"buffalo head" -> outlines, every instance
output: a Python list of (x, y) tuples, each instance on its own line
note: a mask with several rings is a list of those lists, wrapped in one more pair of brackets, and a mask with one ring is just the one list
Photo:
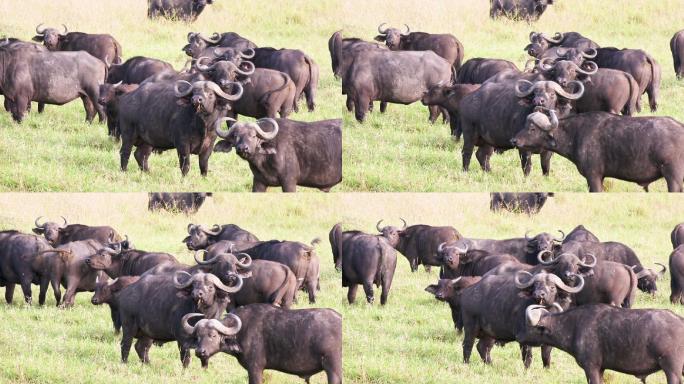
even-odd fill
[(97, 270), (116, 271), (120, 271), (123, 263), (126, 261), (122, 255), (122, 251), (130, 248), (130, 243), (126, 235), (126, 240), (120, 243), (116, 243), (110, 244), (100, 249), (94, 254), (85, 259), (85, 263), (90, 267)]
[(552, 37), (550, 37), (544, 33), (531, 32), (529, 36), (530, 43), (524, 49), (530, 56), (535, 57), (539, 57), (552, 46), (557, 45), (561, 43), (564, 37), (562, 33), (558, 32)]
[(110, 84), (106, 83), (99, 86), (99, 92), (98, 103), (103, 106), (105, 106), (116, 98), (117, 94), (117, 88), (122, 85), (122, 81), (115, 84)]
[(546, 58), (541, 60), (538, 66), (539, 70), (543, 73), (546, 78), (556, 82), (563, 87), (567, 86), (569, 82), (577, 79), (582, 80), (589, 79), (589, 76), (596, 74), (598, 71), (598, 65), (592, 61), (584, 61), (581, 65), (577, 65), (575, 62), (567, 60), (561, 60), (551, 64), (551, 60)]
[(555, 82), (543, 80), (533, 83), (527, 80), (518, 80), (515, 86), (515, 94), (525, 102), (530, 103), (536, 107), (542, 107), (550, 109), (557, 109), (561, 111), (561, 115), (564, 115), (570, 108), (568, 100), (577, 100), (584, 94), (584, 85), (579, 81), (575, 81), (569, 82), (577, 89), (574, 93), (568, 91)]
[(407, 36), (410, 32), (410, 28), (405, 23), (406, 31), (404, 34), (399, 29), (395, 28), (383, 28), (387, 23), (381, 23), (378, 28), (379, 35), (374, 38), (377, 41), (383, 42), (392, 50), (401, 50), (401, 41), (403, 36)]
[(198, 59), (195, 65), (198, 71), (207, 76), (216, 83), (223, 89), (229, 88), (233, 82), (240, 81), (243, 83), (249, 82), (249, 76), (253, 74), (255, 70), (255, 67), (253, 63), (248, 61), (243, 62), (239, 66), (229, 61), (217, 61), (210, 65), (206, 65), (202, 64), (202, 61), (209, 58), (203, 57)]
[(34, 221), (35, 227), (31, 230), (35, 233), (39, 235), (43, 235), (50, 244), (54, 246), (59, 244), (59, 240), (61, 236), (61, 232), (68, 224), (66, 219), (62, 215), (61, 217), (63, 221), (63, 226), (55, 222), (47, 221), (42, 224), (38, 224), (42, 216), (40, 216)]
[(513, 145), (519, 148), (533, 149), (535, 150), (544, 147), (555, 147), (557, 144), (554, 135), (554, 131), (559, 127), (559, 121), (556, 112), (550, 109), (548, 116), (542, 112), (535, 112), (527, 116), (525, 128), (516, 134), (516, 136), (510, 141)]
[(461, 258), (467, 254), (468, 250), (468, 244), (464, 242), (460, 240), (450, 244), (445, 243), (441, 243), (438, 247), (437, 253), (438, 257), (442, 262), (445, 266), (451, 269), (457, 269), (461, 262)]
[[(278, 123), (274, 119), (268, 118), (263, 118), (251, 123), (243, 123), (231, 118), (221, 118), (216, 123), (215, 129), (218, 135), (224, 140), (216, 144), (215, 151), (222, 152), (230, 152), (234, 146), (238, 155), (244, 159), (249, 159), (256, 155), (266, 155), (275, 154), (276, 150), (273, 145), (272, 141), (278, 135), (279, 129)], [(222, 129), (222, 124), (225, 120), (234, 122), (227, 132)], [(266, 131), (261, 127), (264, 125), (271, 125), (270, 131)]]
[(115, 294), (127, 286), (139, 280), (141, 276), (124, 276), (113, 280), (109, 279), (102, 279), (98, 276), (96, 280), (95, 292), (91, 299), (91, 303), (94, 305), (99, 305), (111, 302)]
[[(184, 316), (181, 320), (182, 330), (189, 336), (193, 336), (196, 347), (196, 356), (201, 359), (205, 360), (223, 350), (232, 349), (238, 353), (239, 349), (235, 343), (235, 336), (241, 329), (242, 323), (239, 317), (233, 314), (227, 314), (222, 320), (214, 319), (206, 319), (202, 313), (191, 313)], [(195, 317), (203, 318), (191, 326), (189, 320)]]
[(255, 56), (255, 50), (251, 48), (241, 50), (231, 47), (217, 47), (210, 50), (216, 60), (228, 61), (234, 63), (235, 65), (239, 65), (245, 61), (251, 59)]
[[(544, 266), (549, 271), (560, 277), (565, 283), (576, 283), (575, 277), (579, 275), (588, 276), (593, 275), (593, 269), (597, 263), (597, 258), (592, 254), (588, 254), (583, 260), (574, 254), (568, 253), (563, 253), (555, 257), (554, 257), (552, 251), (539, 251), (538, 258), (539, 263)], [(547, 255), (550, 257), (545, 257)], [(587, 261), (588, 259), (592, 261)]]
[(388, 241), (394, 248), (400, 241), (405, 229), (407, 228), (407, 222), (402, 218), (399, 219), (403, 222), (403, 226), (401, 228), (393, 226), (387, 226), (381, 227), (380, 225), (383, 220), (378, 221), (376, 224), (376, 228)]
[(529, 254), (537, 254), (541, 252), (548, 251), (552, 253), (556, 250), (559, 249), (561, 244), (565, 237), (564, 231), (558, 230), (560, 237), (554, 237), (550, 234), (545, 232), (537, 234), (536, 236), (532, 237), (528, 236), (530, 231), (525, 232), (525, 238), (527, 242), (527, 247), (526, 252)]
[[(197, 250), (194, 255), (195, 261), (207, 271), (219, 277), (224, 282), (231, 282), (236, 274), (244, 278), (248, 278), (252, 276), (252, 259), (248, 254), (242, 253), (236, 255), (231, 252), (229, 253), (226, 252), (220, 253), (208, 259), (206, 258), (206, 254), (206, 250)], [(201, 252), (205, 254), (203, 258), (198, 257)]]
[(239, 83), (230, 83), (229, 86), (238, 88), (235, 94), (227, 94), (220, 86), (211, 81), (198, 81), (191, 83), (184, 80), (178, 80), (175, 85), (174, 91), (180, 105), (187, 105), (192, 104), (198, 114), (212, 114), (216, 108), (226, 108), (230, 109), (229, 102), (237, 100), (240, 98), (243, 92), (243, 86)]
[[(635, 274), (638, 280), (637, 286), (641, 291), (652, 294), (655, 294), (657, 291), (656, 281), (664, 276), (668, 268), (664, 265), (659, 263), (654, 263), (661, 267), (661, 270), (657, 272), (655, 270), (648, 268), (641, 268), (643, 269)], [(630, 267), (634, 270), (639, 266), (635, 265)]]
[(224, 299), (227, 294), (235, 293), (241, 289), (243, 283), (242, 278), (238, 275), (234, 276), (235, 285), (231, 286), (227, 286), (216, 276), (210, 273), (199, 272), (192, 274), (185, 271), (177, 271), (174, 275), (173, 280), (175, 287), (180, 290), (189, 291), (199, 310), (204, 312), (214, 306), (215, 301)]
[(183, 241), (189, 250), (197, 250), (204, 249), (214, 242), (213, 238), (221, 233), (221, 227), (216, 223), (210, 230), (201, 225), (189, 224), (187, 228), (188, 235)]
[[(540, 304), (549, 305), (559, 301), (565, 301), (567, 298), (567, 294), (572, 294), (580, 292), (584, 286), (584, 278), (580, 275), (572, 276), (577, 282), (575, 286), (570, 286), (563, 282), (561, 278), (554, 274), (543, 271), (533, 274), (527, 271), (518, 271), (515, 276), (515, 284), (517, 288), (524, 291), (536, 301)], [(563, 292), (558, 292), (559, 289)]]
[(60, 50), (60, 40), (64, 38), (68, 31), (66, 26), (62, 24), (64, 31), (62, 35), (57, 29), (53, 28), (41, 27), (44, 25), (41, 23), (36, 27), (36, 31), (37, 35), (32, 38), (33, 41), (42, 42), (45, 46), (49, 50), (53, 51)]
[(426, 287), (425, 291), (433, 294), (437, 300), (447, 302), (452, 302), (457, 298), (460, 293), (460, 291), (480, 281), (482, 277), (466, 276), (467, 277), (461, 276), (454, 279), (440, 279), (437, 284), (433, 284)]

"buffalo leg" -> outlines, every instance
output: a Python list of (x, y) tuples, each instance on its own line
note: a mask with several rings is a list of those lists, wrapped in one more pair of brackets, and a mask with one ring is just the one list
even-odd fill
[(587, 367), (586, 369), (585, 367), (585, 375), (589, 384), (603, 384), (602, 375), (603, 377), (601, 370), (598, 368), (591, 367)]
[(40, 280), (39, 301), (39, 305), (42, 306), (45, 304), (46, 295), (50, 281), (48, 277), (49, 276), (42, 276)]
[(7, 283), (5, 287), (5, 299), (7, 304), (11, 304), (13, 301), (13, 297), (14, 293), (15, 285), (14, 283)]
[(78, 286), (80, 282), (78, 279), (72, 278), (69, 281), (67, 289), (64, 296), (64, 301), (61, 307), (65, 308), (70, 307), (74, 305), (75, 297)]
[(52, 278), (51, 280), (51, 284), (56, 303), (55, 305), (58, 307), (60, 305), (62, 296), (61, 294), (61, 290), (59, 278)]
[(491, 356), (490, 352), (494, 345), (495, 340), (490, 338), (481, 338), (478, 342), (476, 346), (478, 352), (481, 358), (485, 364), (492, 364)]
[(118, 311), (115, 307), (110, 305), (110, 314), (115, 334), (119, 334), (120, 332), (121, 326), (121, 322)]
[(86, 122), (91, 123), (94, 119), (96, 112), (95, 108), (93, 104), (86, 94), (81, 97), (86, 113)]
[(251, 384), (263, 384), (263, 369), (259, 368), (251, 368), (251, 366), (248, 370), (248, 383)]
[(381, 305), (385, 305), (387, 301), (392, 282), (391, 278), (386, 278), (383, 282), (382, 286), (381, 297)]
[(123, 324), (123, 333), (121, 343), (121, 359), (122, 363), (127, 363), (130, 350), (134, 336), (136, 333), (135, 325)]
[(181, 170), (182, 176), (186, 176), (189, 171), (190, 165), (190, 157), (189, 150), (188, 148), (178, 147), (178, 151), (179, 165)]
[(208, 165), (209, 159), (213, 151), (213, 145), (208, 145), (207, 149), (199, 153), (199, 167), (201, 176), (206, 177), (208, 174)]
[(544, 368), (550, 368), (551, 364), (551, 358), (552, 346), (542, 345), (541, 348), (541, 353), (542, 361)]
[(31, 287), (32, 279), (29, 275), (29, 277), (24, 277), (20, 283), (24, 297), (25, 302), (29, 305), (33, 304), (32, 303), (32, 296)]
[(532, 349), (529, 345), (525, 345), (521, 344), (520, 347), (521, 354), (525, 369), (526, 368), (527, 370), (530, 366), (532, 361)]
[(134, 157), (140, 169), (144, 172), (149, 172), (148, 159), (154, 148), (146, 144), (142, 144), (136, 148), (134, 153)]
[(464, 135), (464, 141), (462, 151), (462, 163), (463, 171), (468, 172), (474, 146), (474, 138)]
[(355, 301), (358, 285), (356, 284), (354, 284), (349, 286), (348, 292), (347, 296), (349, 304), (353, 304)]
[(306, 288), (308, 295), (310, 305), (311, 304), (315, 304), (316, 302), (316, 298), (315, 294), (316, 290), (316, 285), (314, 281), (310, 281), (310, 279), (307, 279), (306, 284)]
[(127, 169), (128, 164), (133, 145), (133, 137), (129, 134), (125, 135), (122, 135), (122, 145), (120, 151), (120, 156), (121, 170), (125, 172)]
[(469, 363), (476, 336), (479, 330), (474, 327), (470, 326), (464, 326), (464, 338), (462, 343), (463, 351), (463, 360), (465, 364)]
[(544, 151), (540, 154), (541, 164), (542, 174), (545, 176), (549, 176), (550, 170), (550, 161), (552, 157), (553, 153), (554, 152), (548, 151)]
[(45, 108), (45, 103), (39, 102), (38, 105), (38, 113), (43, 113)]
[(363, 95), (358, 95), (355, 99), (355, 116), (358, 122), (362, 123), (365, 119), (366, 114), (368, 111), (368, 105), (371, 101), (370, 98)]
[(681, 380), (684, 362), (680, 359), (676, 358), (676, 356), (671, 356), (667, 357), (660, 358), (659, 364), (666, 376), (667, 384), (681, 384)]
[(586, 176), (585, 176), (587, 180), (590, 192), (603, 192), (603, 177), (600, 175), (588, 175)]
[(190, 349), (188, 349), (183, 346), (179, 343), (178, 344), (179, 351), (180, 353), (180, 357), (182, 364), (183, 368), (187, 368), (189, 365), (191, 360)]
[(486, 145), (484, 146), (480, 146), (476, 152), (476, 157), (483, 171), (487, 172), (491, 172), (490, 159), (494, 152), (494, 148), (490, 146)]
[(662, 173), (667, 182), (668, 192), (682, 192), (682, 183), (684, 176), (677, 168), (679, 167), (669, 164), (664, 166), (663, 165)]
[(140, 360), (143, 364), (149, 364), (149, 357), (148, 352), (152, 344), (153, 340), (149, 338), (143, 337), (144, 338), (139, 338), (136, 342), (134, 347), (138, 356)]
[[(381, 101), (380, 104), (380, 111), (381, 113), (385, 113), (387, 109), (388, 105), (388, 103), (384, 101)], [(372, 101), (371, 104), (372, 106)], [(372, 111), (372, 108), (371, 109)]]
[(259, 181), (254, 178), (253, 181), (252, 192), (266, 192), (267, 188), (266, 184), (263, 183)]
[(373, 304), (374, 300), (374, 296), (373, 281), (365, 281), (363, 284), (364, 293), (365, 293), (367, 301), (369, 304)]
[(429, 123), (434, 124), (439, 116), (441, 112), (439, 106), (434, 105), (430, 105), (429, 107), (428, 105), (429, 113)]
[(327, 384), (342, 384), (342, 367), (341, 362), (337, 359), (332, 359), (328, 356), (324, 356), (322, 360), (322, 366), (326, 372), (327, 380)]
[(519, 155), (524, 176), (529, 176), (531, 169), (532, 164), (531, 163), (531, 153), (527, 151), (519, 150)]
[(283, 192), (296, 192), (296, 188), (297, 184), (295, 179), (291, 178), (289, 178), (285, 180), (281, 180), (281, 187)]
[(26, 106), (30, 101), (28, 97), (18, 96), (14, 101), (10, 103), (13, 118), (17, 123), (21, 123), (26, 112)]
[(440, 111), (442, 115), (443, 121), (441, 121), (445, 124), (446, 124), (450, 123), (450, 119), (451, 117), (449, 112), (446, 108), (442, 107), (440, 107)]
[(450, 130), (452, 138), (456, 141), (458, 141), (461, 139), (462, 131), (459, 116), (455, 113), (454, 113), (450, 115), (449, 126), (450, 124)]
[(346, 103), (346, 107), (348, 111), (349, 112), (353, 112), (354, 108), (354, 104), (352, 98), (348, 95), (347, 94)]

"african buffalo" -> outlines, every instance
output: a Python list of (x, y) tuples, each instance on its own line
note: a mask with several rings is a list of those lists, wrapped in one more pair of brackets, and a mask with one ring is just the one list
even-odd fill
[(603, 371), (609, 369), (635, 376), (645, 381), (646, 376), (664, 369), (668, 384), (680, 384), (684, 365), (684, 352), (681, 347), (684, 342), (684, 319), (667, 310), (649, 309), (626, 309), (600, 304), (595, 304), (577, 307), (561, 313), (551, 313), (542, 306), (536, 305), (529, 306), (525, 311), (526, 325), (518, 335), (519, 341), (531, 344), (544, 344), (558, 348), (572, 355), (579, 366), (584, 369), (588, 384), (603, 384)]
[(6, 244), (10, 244), (9, 240), (16, 235), (22, 235), (21, 231), (13, 230), (5, 230), (0, 232), (0, 287), (5, 286), (5, 298), (7, 303), (11, 304), (13, 300), (13, 296), (15, 285), (15, 283), (9, 282), (4, 279), (2, 271), (3, 259), (9, 257), (9, 255), (6, 250)]
[(234, 49), (240, 54), (241, 58), (250, 59), (254, 57), (254, 49), (258, 46), (249, 40), (234, 32), (218, 33), (214, 33), (210, 38), (200, 33), (190, 32), (187, 36), (188, 43), (182, 49), (187, 55), (197, 59), (215, 50), (213, 49), (219, 47), (225, 48), (229, 47)]
[(347, 297), (349, 304), (354, 304), (358, 285), (362, 284), (368, 303), (372, 304), (374, 300), (374, 294), (373, 285), (382, 286), (381, 301), (381, 306), (386, 304), (397, 262), (396, 251), (384, 236), (367, 234), (360, 231), (343, 231), (340, 222), (331, 229), (329, 236), (336, 270), (342, 271), (342, 287), (349, 287)]
[(450, 117), (449, 121), (452, 138), (459, 140), (462, 134), (462, 130), (460, 122), (459, 109), (460, 101), (466, 96), (480, 88), (480, 84), (457, 84), (449, 86), (441, 85), (436, 85), (432, 87), (422, 96), (421, 101), (423, 105), (430, 106), (438, 106), (446, 110)]
[(678, 247), (680, 245), (684, 244), (684, 223), (681, 223), (676, 225), (671, 233), (671, 240), (673, 247), (673, 249)]
[(160, 265), (169, 264), (179, 264), (178, 260), (171, 254), (159, 252), (148, 252), (136, 249), (126, 249), (119, 245), (115, 244), (111, 244), (101, 248), (97, 252), (86, 259), (85, 262), (90, 268), (104, 271), (110, 278), (117, 278), (123, 276), (138, 276)]
[(214, 0), (148, 0), (148, 18), (153, 19), (153, 18), (162, 17), (173, 20), (181, 20), (185, 22), (194, 22), (208, 4), (213, 4)]
[[(31, 304), (32, 300), (31, 283), (38, 284), (46, 287), (50, 277), (44, 272), (43, 265), (44, 258), (42, 252), (52, 250), (52, 247), (44, 237), (40, 236), (25, 234), (15, 231), (2, 231), (0, 235), (0, 283), (6, 287), (5, 298), (8, 304), (12, 303), (15, 284), (20, 284), (26, 303)], [(43, 306), (45, 298), (43, 294), (38, 302)]]
[(380, 227), (381, 220), (376, 224), (376, 228), (396, 250), (406, 257), (409, 262), (412, 272), (417, 271), (419, 265), (425, 265), (426, 271), (430, 272), (430, 266), (441, 266), (441, 258), (438, 251), (439, 245), (444, 243), (458, 240), (462, 238), (461, 234), (454, 228), (449, 226), (438, 227), (426, 225), (418, 225), (406, 226), (406, 222), (402, 219), (404, 226), (400, 228), (392, 226), (388, 226)]
[(189, 318), (203, 314), (186, 315), (182, 320), (183, 330), (197, 342), (196, 355), (201, 359), (205, 360), (217, 353), (222, 352), (235, 356), (241, 366), (247, 370), (250, 384), (263, 384), (263, 370), (270, 369), (299, 376), (309, 382), (310, 377), (325, 370), (328, 384), (342, 384), (342, 316), (334, 310), (317, 308), (313, 309), (287, 310), (264, 304), (253, 304), (235, 309), (223, 320), (203, 319), (192, 326), (187, 322)]
[[(585, 87), (578, 81), (572, 82), (578, 90), (573, 93), (564, 89), (557, 83), (550, 81), (537, 81), (533, 83), (526, 80), (519, 80), (500, 83), (487, 83), (462, 99), (459, 108), (464, 140), (462, 154), (464, 171), (468, 171), (474, 146), (479, 146), (476, 156), (483, 170), (490, 171), (489, 159), (495, 150), (506, 150), (515, 147), (510, 140), (520, 131), (525, 129), (526, 117), (536, 108), (541, 106), (560, 110), (562, 115), (569, 113), (569, 101), (580, 99)], [(531, 172), (531, 150), (518, 149), (525, 177)], [(552, 152), (544, 150), (534, 152), (541, 154), (542, 173), (548, 176), (550, 169), (550, 160)]]
[[(342, 119), (328, 120), (309, 123), (283, 119), (264, 118), (252, 123), (241, 123), (229, 118), (221, 118), (216, 125), (216, 132), (223, 140), (217, 143), (215, 148), (216, 152), (230, 152), (234, 146), (239, 157), (247, 161), (253, 174), (252, 192), (265, 192), (269, 186), (280, 186), (284, 192), (295, 192), (297, 186), (316, 188), (326, 192), (342, 181)], [(220, 122), (225, 120), (235, 122), (227, 132), (221, 129)], [(270, 126), (268, 132), (261, 126)]]
[[(597, 49), (598, 54), (593, 60), (601, 68), (610, 68), (623, 71), (633, 76), (639, 86), (639, 94), (648, 93), (650, 109), (654, 113), (657, 109), (657, 101), (661, 79), (661, 70), (660, 66), (654, 58), (643, 50), (633, 49), (619, 49), (612, 47)], [(640, 96), (637, 103), (637, 111), (641, 111)]]
[(548, 6), (553, 4), (555, 0), (490, 0), (490, 17), (493, 19), (503, 16), (513, 20), (524, 20), (529, 23), (532, 21), (537, 21), (546, 10)]
[(89, 226), (81, 224), (68, 224), (65, 218), (61, 217), (64, 223), (61, 225), (55, 222), (47, 221), (41, 224), (39, 223), (41, 216), (34, 221), (35, 227), (32, 229), (35, 234), (42, 235), (47, 239), (49, 243), (55, 246), (75, 241), (93, 239), (105, 244), (111, 242), (117, 242), (123, 240), (116, 230), (109, 226)]
[[(133, 338), (137, 338), (135, 349), (142, 363), (149, 363), (148, 352), (153, 342), (158, 344), (177, 340), (182, 366), (187, 367), (190, 362), (190, 349), (195, 346), (192, 339), (183, 332), (183, 324), (181, 320), (186, 314), (200, 312), (208, 318), (218, 318), (225, 310), (230, 300), (229, 295), (239, 291), (242, 285), (242, 278), (236, 275), (236, 285), (226, 286), (215, 275), (198, 272), (192, 275), (182, 270), (174, 274), (146, 275), (136, 282), (121, 290), (116, 298), (123, 332), (121, 344), (121, 361), (127, 363)], [(203, 368), (207, 366), (207, 359), (201, 359)]]
[(149, 172), (148, 159), (153, 151), (159, 152), (173, 148), (177, 150), (181, 172), (184, 177), (190, 170), (190, 154), (199, 154), (200, 175), (206, 176), (208, 172), (208, 163), (216, 137), (214, 127), (219, 118), (224, 117), (230, 108), (230, 103), (240, 98), (242, 91), (241, 84), (236, 84), (237, 94), (227, 94), (216, 84), (210, 81), (197, 81), (192, 83), (182, 80), (175, 82), (146, 83), (141, 85), (136, 91), (121, 96), (119, 100), (119, 123), (122, 139), (121, 152), (121, 170), (126, 172), (132, 147), (136, 145), (135, 157), (140, 169), (145, 172)]
[(522, 150), (550, 150), (572, 161), (587, 180), (590, 192), (603, 192), (603, 178), (610, 177), (637, 183), (647, 191), (650, 183), (665, 177), (669, 192), (681, 192), (684, 178), (684, 125), (669, 117), (641, 117), (619, 116), (604, 112), (590, 112), (559, 119), (555, 111), (550, 110), (548, 115), (542, 112), (536, 112), (527, 116), (526, 127), (511, 139), (511, 143)]
[(214, 195), (210, 192), (173, 193), (159, 192), (153, 193), (151, 191), (148, 195), (148, 210), (153, 211), (162, 209), (171, 212), (182, 212), (186, 214), (196, 213), (202, 205), (207, 197), (211, 197)]
[(451, 64), (452, 70), (455, 78), (461, 66), (464, 54), (464, 48), (460, 41), (454, 36), (450, 34), (433, 34), (422, 32), (411, 32), (407, 24), (406, 26), (406, 32), (402, 33), (402, 31), (396, 28), (382, 28), (387, 23), (381, 23), (378, 28), (379, 35), (374, 38), (376, 41), (383, 42), (393, 51), (422, 51), (431, 50)]
[(506, 210), (515, 213), (525, 213), (528, 215), (537, 214), (545, 204), (548, 197), (553, 197), (555, 193), (537, 192), (531, 192), (529, 193), (490, 193), (490, 210), (496, 212), (503, 210)]
[(594, 242), (598, 243), (600, 241), (597, 236), (596, 236), (582, 225), (578, 225), (569, 233), (565, 237), (562, 242), (564, 244), (571, 241), (588, 242)]
[(550, 37), (544, 33), (531, 32), (529, 36), (530, 43), (523, 50), (527, 52), (530, 56), (540, 59), (543, 57), (545, 52), (554, 47), (569, 48), (574, 48), (581, 52), (588, 52), (592, 49), (595, 50), (599, 48), (598, 44), (576, 32), (566, 32), (564, 33), (558, 32), (552, 37)]
[(51, 51), (84, 51), (99, 59), (108, 67), (112, 64), (120, 64), (122, 61), (122, 48), (115, 38), (108, 34), (91, 34), (79, 32), (69, 32), (64, 24), (64, 31), (62, 34), (56, 28), (40, 28), (44, 24), (39, 24), (36, 28), (37, 35), (32, 38), (33, 41), (41, 42)]
[(457, 84), (482, 84), (488, 79), (497, 74), (504, 71), (520, 71), (516, 65), (508, 60), (498, 59), (474, 58), (466, 61), (459, 69), (456, 81)]
[(124, 288), (136, 282), (140, 279), (140, 276), (123, 276), (109, 281), (97, 279), (94, 292), (90, 302), (94, 305), (98, 305), (107, 304), (110, 308), (110, 312), (115, 334), (120, 334), (121, 324), (118, 312), (118, 293)]
[(189, 224), (187, 228), (188, 235), (183, 241), (189, 250), (196, 250), (205, 249), (213, 244), (223, 240), (228, 240), (238, 242), (249, 243), (258, 242), (259, 240), (256, 236), (249, 232), (234, 224), (230, 224), (220, 225), (216, 224), (210, 229), (200, 225)]
[(424, 290), (433, 294), (437, 300), (445, 302), (449, 304), (454, 325), (458, 333), (462, 333), (463, 325), (460, 307), (460, 301), (461, 297), (460, 293), (462, 290), (479, 282), (483, 278), (480, 276), (461, 276), (454, 279), (447, 279), (443, 278), (438, 280), (437, 284), (428, 285)]
[(684, 246), (678, 245), (669, 256), (669, 263), (671, 278), (671, 289), (670, 302), (673, 304), (684, 304)]
[(136, 56), (127, 60), (121, 64), (112, 64), (109, 68), (107, 79), (107, 83), (111, 84), (115, 84), (119, 82), (123, 82), (123, 84), (139, 84), (149, 77), (161, 72), (174, 70), (173, 66), (167, 62), (161, 60), (140, 56)]
[(678, 80), (684, 77), (684, 29), (675, 33), (670, 42), (670, 46), (672, 54), (674, 66), (674, 70)]
[(99, 85), (104, 82), (106, 74), (106, 68), (103, 62), (85, 52), (54, 52), (35, 49), (32, 45), (24, 44), (10, 44), (7, 40), (0, 43), (0, 89), (5, 98), (5, 106), (11, 113), (14, 120), (20, 124), (32, 100), (38, 102), (40, 111), (41, 104), (62, 105), (80, 97), (86, 111), (86, 121), (91, 123), (97, 113), (101, 123), (105, 118), (104, 110), (97, 102), (99, 91)]
[(119, 101), (119, 97), (124, 94), (130, 93), (138, 88), (138, 84), (123, 84), (119, 82), (115, 84), (110, 84), (106, 83), (99, 86), (99, 94), (98, 103), (104, 107), (107, 119), (108, 135), (116, 139), (120, 139), (120, 132), (118, 124)]

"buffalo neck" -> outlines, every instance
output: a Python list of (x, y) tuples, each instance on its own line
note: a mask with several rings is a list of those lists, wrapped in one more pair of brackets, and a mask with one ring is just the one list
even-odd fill
[(554, 152), (564, 157), (569, 158), (574, 151), (575, 143), (575, 129), (568, 124), (567, 125), (568, 119), (561, 119), (558, 128), (552, 131), (553, 139), (555, 142), (555, 147), (545, 142), (544, 148)]
[(540, 337), (542, 342), (570, 353), (576, 340), (575, 339), (575, 329), (578, 324), (579, 318), (574, 314), (578, 311), (576, 309), (561, 313), (548, 315), (543, 319), (546, 329), (544, 335)]

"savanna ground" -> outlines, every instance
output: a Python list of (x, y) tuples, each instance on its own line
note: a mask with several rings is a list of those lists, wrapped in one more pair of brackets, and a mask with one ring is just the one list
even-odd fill
[[(347, 227), (374, 233), (375, 222), (381, 218), (396, 223), (402, 216), (411, 224), (454, 225), (464, 236), (500, 238), (522, 236), (526, 230), (539, 231), (569, 230), (578, 224), (583, 223), (601, 239), (621, 241), (634, 248), (644, 264), (666, 263), (671, 249), (669, 234), (674, 225), (684, 217), (681, 198), (661, 195), (642, 195), (624, 199), (607, 196), (561, 194), (551, 199), (538, 216), (489, 213), (487, 194), (387, 194), (260, 196), (217, 194), (193, 217), (166, 213), (148, 214), (145, 194), (2, 194), (0, 198), (0, 229), (15, 228), (30, 232), (35, 216), (65, 216), (72, 222), (111, 225), (129, 236), (139, 249), (170, 252), (189, 264), (193, 258), (181, 243), (188, 223), (237, 223), (263, 239), (284, 239), (308, 242), (317, 236), (324, 240), (317, 250), (321, 263), (321, 289), (316, 306), (335, 308), (344, 318), (344, 374), (346, 383), (585, 383), (584, 374), (568, 354), (555, 350), (551, 370), (542, 369), (537, 348), (531, 369), (524, 371), (516, 343), (493, 349), (493, 366), (486, 366), (475, 356), (469, 366), (462, 364), (461, 337), (455, 333), (447, 305), (437, 301), (423, 289), (437, 280), (437, 273), (411, 272), (407, 260), (400, 255), (388, 305), (367, 305), (361, 292), (355, 305), (348, 305), (339, 274), (334, 270), (327, 232), (339, 220)], [(209, 370), (203, 371), (194, 356), (189, 369), (182, 370), (175, 343), (151, 348), (151, 365), (143, 366), (133, 357), (127, 366), (120, 363), (119, 337), (113, 334), (108, 308), (90, 305), (90, 293), (78, 293), (75, 308), (68, 310), (56, 309), (50, 293), (46, 307), (26, 307), (18, 288), (12, 305), (0, 304), (0, 382), (23, 383), (176, 383), (199, 382), (245, 383), (247, 375), (234, 358), (224, 354), (211, 358)], [(659, 285), (660, 291), (653, 297), (639, 292), (636, 307), (669, 308), (684, 316), (684, 308), (669, 305), (669, 274)], [(267, 370), (267, 383), (301, 383), (298, 378)], [(635, 378), (607, 371), (607, 383), (638, 382)], [(662, 374), (649, 377), (650, 384), (665, 382)], [(302, 292), (297, 308), (309, 307)], [(314, 384), (326, 382), (323, 374), (313, 377)]]
[[(180, 68), (187, 58), (181, 50), (189, 31), (215, 32), (236, 31), (259, 45), (302, 49), (314, 58), (321, 70), (316, 113), (296, 113), (290, 118), (308, 121), (342, 117), (344, 121), (344, 181), (333, 191), (440, 191), (536, 190), (587, 191), (586, 183), (570, 161), (554, 156), (551, 177), (542, 177), (536, 155), (531, 177), (523, 178), (516, 150), (493, 157), (491, 174), (484, 174), (475, 163), (469, 174), (461, 171), (461, 143), (450, 140), (448, 127), (443, 124), (428, 125), (426, 108), (419, 103), (409, 106), (391, 105), (386, 114), (372, 113), (364, 124), (359, 124), (345, 108), (339, 81), (332, 77), (327, 41), (334, 31), (343, 29), (344, 35), (371, 40), (377, 33), (376, 27), (384, 21), (394, 25), (409, 24), (412, 30), (454, 34), (465, 45), (465, 59), (476, 57), (505, 58), (522, 66), (527, 58), (524, 50), (530, 31), (579, 31), (601, 45), (644, 49), (656, 58), (663, 70), (659, 115), (669, 115), (684, 121), (684, 114), (679, 107), (684, 97), (684, 86), (674, 78), (669, 41), (674, 32), (684, 27), (681, 21), (684, 5), (681, 0), (602, 0), (560, 0), (545, 13), (540, 21), (530, 25), (503, 20), (493, 21), (488, 18), (488, 0), (420, 1), (401, 0), (390, 2), (351, 0), (347, 1), (261, 0), (227, 2), (220, 0), (208, 7), (194, 24), (146, 19), (146, 2), (142, 0), (101, 0), (94, 3), (81, 0), (46, 1), (34, 0), (5, 0), (0, 3), (0, 34), (30, 40), (37, 24), (42, 22), (56, 26), (65, 23), (70, 30), (112, 34), (122, 44), (125, 58), (141, 55), (163, 59)], [(48, 106), (45, 114), (31, 113), (21, 126), (13, 123), (8, 113), (0, 112), (0, 190), (23, 191), (113, 191), (186, 190), (250, 191), (251, 175), (247, 164), (232, 153), (211, 156), (209, 177), (201, 178), (194, 155), (190, 175), (181, 179), (175, 150), (151, 157), (151, 173), (143, 174), (133, 164), (127, 174), (119, 171), (119, 144), (107, 137), (104, 124), (85, 124), (82, 104), (79, 100), (62, 107)], [(610, 191), (641, 191), (638, 185), (607, 179), (605, 188)], [(664, 180), (652, 185), (654, 191), (665, 191)]]

